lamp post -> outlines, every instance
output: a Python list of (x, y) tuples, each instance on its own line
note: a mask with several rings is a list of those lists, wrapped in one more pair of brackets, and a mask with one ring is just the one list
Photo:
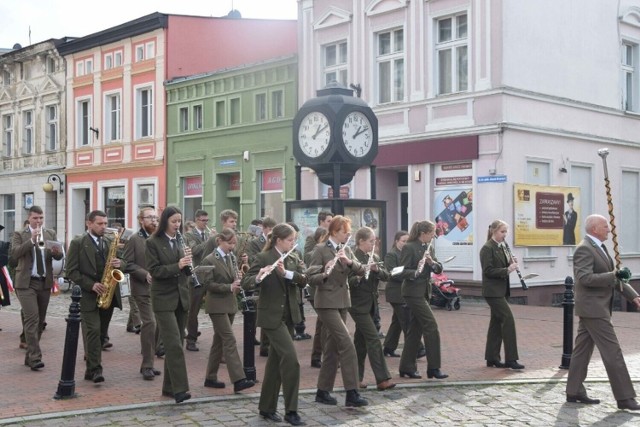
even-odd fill
[(50, 192), (54, 191), (54, 187), (52, 182), (58, 182), (58, 193), (63, 195), (64, 191), (64, 182), (61, 177), (57, 174), (53, 173), (54, 174), (50, 174), (47, 178), (47, 182), (42, 187), (45, 192)]

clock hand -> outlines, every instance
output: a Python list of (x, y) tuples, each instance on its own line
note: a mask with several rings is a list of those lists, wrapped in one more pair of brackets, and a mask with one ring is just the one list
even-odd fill
[(355, 133), (353, 134), (352, 139), (355, 139), (361, 132), (362, 126), (359, 126)]
[(328, 127), (328, 124), (326, 124), (322, 127), (320, 127), (321, 125), (318, 126), (318, 129), (312, 137), (314, 139), (316, 139), (317, 136)]
[(368, 129), (368, 127), (363, 127), (365, 128), (360, 127), (357, 132), (353, 135), (353, 139), (354, 138), (363, 133), (367, 131)]

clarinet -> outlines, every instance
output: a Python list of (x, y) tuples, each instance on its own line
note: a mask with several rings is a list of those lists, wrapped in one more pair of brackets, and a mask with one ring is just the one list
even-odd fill
[[(199, 282), (197, 276), (193, 274), (194, 270), (192, 262), (184, 267), (183, 266), (182, 272), (187, 276), (191, 276), (193, 280), (193, 287), (198, 288), (202, 286)], [(186, 250), (187, 248), (184, 242), (182, 234), (178, 231), (176, 231), (176, 241), (179, 247), (186, 256)], [(190, 253), (190, 248), (189, 251)]]
[[(504, 247), (503, 248), (505, 253), (511, 262), (512, 261), (514, 260), (513, 255), (508, 244), (506, 242), (502, 242), (504, 243)], [(518, 267), (516, 265), (516, 270), (515, 270), (520, 280), (521, 285), (523, 290), (528, 290), (528, 287), (525, 282)]]

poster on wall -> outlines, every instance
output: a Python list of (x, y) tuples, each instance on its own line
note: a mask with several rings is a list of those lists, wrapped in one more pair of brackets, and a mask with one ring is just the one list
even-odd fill
[(515, 246), (569, 246), (574, 245), (581, 240), (580, 187), (547, 186), (519, 183), (514, 183), (514, 223), (513, 230)]
[(383, 252), (381, 255), (381, 248), (385, 247), (380, 239), (384, 237), (385, 231), (382, 227), (381, 218), (382, 212), (381, 208), (370, 206), (372, 207), (345, 207), (344, 211), (344, 215), (351, 220), (351, 228), (353, 236), (349, 242), (349, 246), (355, 251), (355, 235), (358, 229), (365, 226), (374, 230), (376, 237), (375, 253), (383, 258)]
[(436, 225), (436, 239), (435, 244), (438, 260), (442, 262), (451, 259), (446, 265), (447, 269), (469, 270), (473, 268), (474, 257), (473, 248), (473, 191), (472, 187), (473, 177), (471, 161), (459, 163), (438, 165), (435, 170), (435, 179), (433, 204), (434, 208), (433, 215)]
[(291, 220), (299, 227), (300, 231), (297, 236), (296, 244), (298, 244), (298, 248), (302, 252), (304, 248), (306, 239), (309, 236), (313, 236), (318, 226), (317, 218), (320, 211), (326, 211), (331, 212), (331, 205), (325, 206), (308, 206), (297, 208), (291, 208)]

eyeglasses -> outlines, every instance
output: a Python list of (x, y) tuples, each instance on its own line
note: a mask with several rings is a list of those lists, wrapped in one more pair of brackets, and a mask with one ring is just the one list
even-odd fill
[(197, 219), (197, 221), (208, 223), (209, 221), (209, 219)]
[(157, 220), (160, 219), (156, 216), (144, 216), (143, 219), (148, 219), (154, 221), (152, 220)]

